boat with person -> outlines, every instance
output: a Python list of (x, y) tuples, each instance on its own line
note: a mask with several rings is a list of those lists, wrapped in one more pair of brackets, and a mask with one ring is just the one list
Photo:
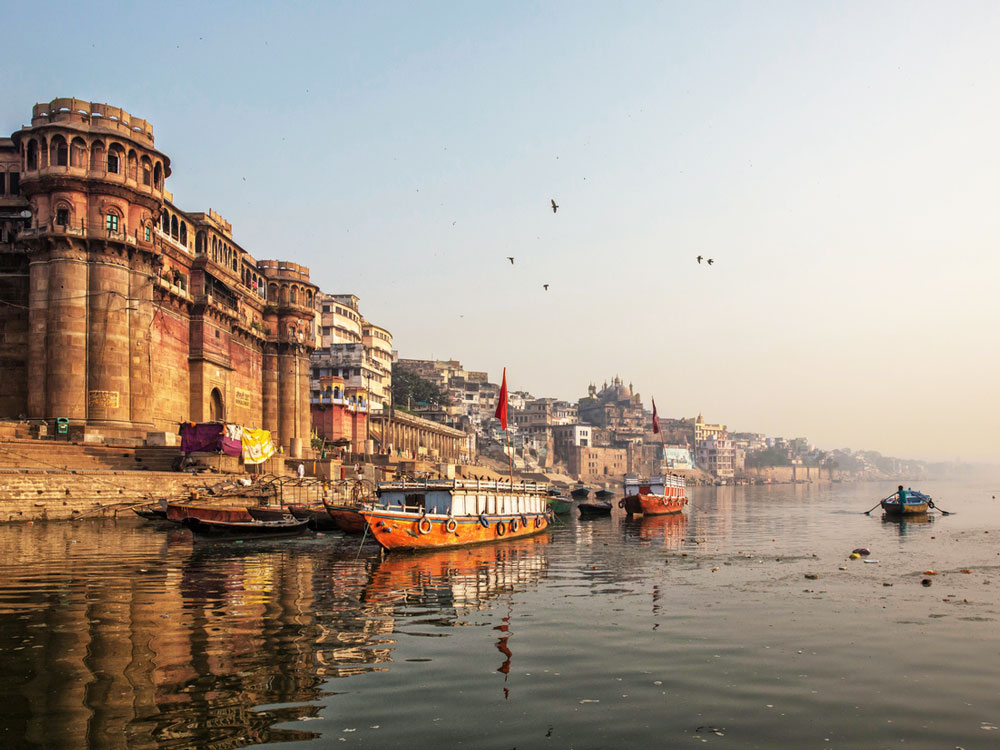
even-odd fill
[(624, 480), (624, 498), (618, 502), (628, 515), (641, 514), (647, 516), (680, 513), (688, 502), (686, 495), (686, 482), (683, 477), (672, 474), (662, 476), (643, 478), (627, 476)]
[(921, 492), (911, 489), (904, 489), (901, 484), (895, 493), (883, 499), (880, 503), (884, 513), (888, 515), (906, 517), (911, 516), (926, 515), (928, 510), (935, 507), (931, 497)]
[(388, 550), (418, 550), (461, 546), (514, 539), (541, 533), (548, 528), (552, 512), (546, 504), (547, 486), (538, 483), (495, 480), (427, 480), (390, 481), (378, 483), (376, 501), (364, 504), (359, 512), (371, 533), (382, 547)]

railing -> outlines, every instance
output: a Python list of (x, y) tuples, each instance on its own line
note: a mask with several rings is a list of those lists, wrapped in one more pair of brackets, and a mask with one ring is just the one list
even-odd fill
[(498, 480), (453, 480), (426, 479), (422, 480), (400, 480), (381, 482), (377, 483), (377, 490), (382, 491), (447, 490), (457, 490), (483, 492), (543, 494), (549, 489), (547, 484), (523, 481), (517, 482)]

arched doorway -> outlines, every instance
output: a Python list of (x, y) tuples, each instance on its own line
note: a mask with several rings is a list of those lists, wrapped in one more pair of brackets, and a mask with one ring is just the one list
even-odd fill
[(210, 421), (224, 421), (225, 417), (222, 395), (218, 388), (213, 388), (210, 397)]

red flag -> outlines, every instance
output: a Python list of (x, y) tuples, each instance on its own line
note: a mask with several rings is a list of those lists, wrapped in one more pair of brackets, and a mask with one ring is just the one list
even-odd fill
[(660, 430), (655, 402), (655, 399), (652, 400), (653, 408), (653, 414), (652, 418), (653, 434), (659, 434)]
[(498, 397), (498, 401), (495, 413), (495, 417), (500, 419), (502, 429), (507, 431), (507, 395), (506, 372), (504, 367), (502, 382)]

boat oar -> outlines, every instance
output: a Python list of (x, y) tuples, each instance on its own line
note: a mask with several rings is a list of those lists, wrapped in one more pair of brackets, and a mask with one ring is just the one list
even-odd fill
[(949, 512), (939, 508), (931, 499), (928, 504), (930, 508), (934, 509), (938, 511), (945, 516), (954, 514), (956, 512)]
[(877, 504), (867, 511), (862, 514), (868, 515), (874, 510), (880, 506), (882, 502), (894, 496), (897, 493), (893, 493), (893, 494), (879, 501)]

